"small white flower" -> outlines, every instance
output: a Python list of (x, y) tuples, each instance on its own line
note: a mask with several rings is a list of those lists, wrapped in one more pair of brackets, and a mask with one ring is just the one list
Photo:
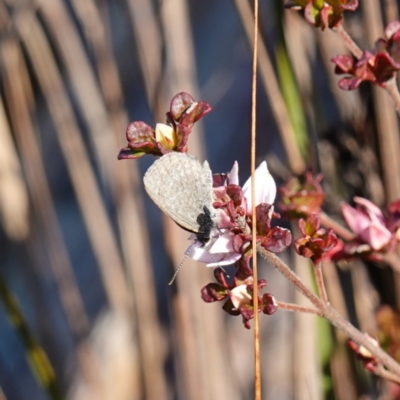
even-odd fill
[(231, 299), (232, 303), (236, 309), (239, 309), (242, 305), (251, 303), (252, 299), (250, 295), (247, 290), (247, 285), (239, 285), (231, 290), (229, 294)]

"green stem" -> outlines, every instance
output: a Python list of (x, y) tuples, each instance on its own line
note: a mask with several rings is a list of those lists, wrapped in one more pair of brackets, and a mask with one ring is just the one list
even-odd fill
[(30, 331), (28, 326), (25, 320), (21, 309), (16, 298), (8, 288), (2, 276), (0, 274), (0, 296), (12, 325), (14, 326), (24, 344), (27, 359), (31, 369), (37, 381), (46, 391), (50, 399), (55, 400), (62, 400), (63, 398), (57, 386), (54, 371), (50, 362), (44, 350), (37, 342)]

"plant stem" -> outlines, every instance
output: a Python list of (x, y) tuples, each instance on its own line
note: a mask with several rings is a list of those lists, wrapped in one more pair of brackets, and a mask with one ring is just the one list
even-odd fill
[(393, 382), (399, 385), (400, 383), (400, 378), (396, 375), (389, 371), (383, 368), (382, 365), (378, 365), (380, 366), (377, 366), (373, 372), (374, 372), (374, 374), (388, 381)]
[(383, 261), (389, 264), (392, 269), (398, 273), (400, 273), (400, 261), (399, 257), (395, 252), (391, 251), (383, 255)]
[(325, 306), (321, 299), (315, 294), (301, 281), (300, 277), (296, 274), (280, 259), (274, 254), (266, 250), (259, 245), (257, 247), (259, 253), (268, 261), (295, 286), (297, 290), (301, 292), (305, 297), (309, 299), (314, 306), (319, 310), (322, 310)]
[(30, 331), (17, 300), (13, 294), (8, 288), (1, 275), (0, 276), (0, 298), (4, 305), (9, 318), (22, 340), (25, 347), (26, 356), (33, 374), (38, 382), (46, 391), (49, 397), (53, 400), (62, 400), (62, 397), (58, 389), (53, 368), (45, 352), (42, 347), (41, 348)]
[(307, 313), (322, 316), (322, 313), (318, 310), (314, 308), (306, 307), (295, 304), (277, 301), (277, 303), (278, 307), (287, 311), (298, 312)]
[(321, 315), (329, 321), (332, 325), (346, 333), (346, 335), (360, 345), (362, 345), (370, 351), (372, 355), (382, 362), (387, 368), (399, 377), (400, 377), (400, 365), (391, 357), (379, 347), (374, 344), (361, 332), (357, 329), (349, 322), (342, 317), (329, 303), (325, 303), (309, 289), (293, 271), (281, 260), (274, 254), (265, 250), (259, 245), (257, 248), (260, 254), (268, 261), (295, 286), (295, 288), (311, 301), (314, 306), (320, 311)]
[[(255, 193), (255, 174), (256, 152), (256, 103), (257, 73), (258, 51), (258, 19), (259, 9), (258, 0), (254, 0), (254, 30), (253, 53), (252, 81), (251, 114), (251, 175), (252, 181), (251, 185), (252, 207), (252, 237), (253, 259), (253, 276), (255, 284), (253, 286), (253, 304), (254, 310), (258, 310), (258, 279), (257, 258), (256, 249), (257, 239)], [(260, 356), (259, 325), (259, 319), (258, 312), (254, 312), (254, 340), (255, 372), (255, 379), (254, 383), (255, 387), (255, 400), (261, 400), (261, 379)]]
[(314, 266), (316, 281), (319, 293), (322, 300), (325, 304), (328, 303), (328, 299), (326, 290), (321, 266), (322, 262), (320, 261), (316, 263), (315, 262)]
[(349, 230), (334, 220), (325, 213), (321, 211), (319, 215), (321, 222), (322, 225), (328, 228), (332, 228), (334, 232), (338, 235), (343, 239), (349, 241), (353, 240), (356, 236)]
[(341, 39), (345, 45), (356, 58), (359, 59), (362, 57), (362, 51), (345, 30), (342, 24), (340, 23), (335, 27), (334, 26), (333, 30)]
[(385, 87), (391, 98), (393, 102), (396, 109), (397, 113), (400, 113), (400, 94), (398, 88), (396, 84), (396, 80), (397, 79), (393, 78), (391, 79), (385, 83)]

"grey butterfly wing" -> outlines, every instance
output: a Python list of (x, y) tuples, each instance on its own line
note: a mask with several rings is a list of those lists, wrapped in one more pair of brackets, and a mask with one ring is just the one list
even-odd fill
[(159, 208), (179, 225), (188, 230), (197, 233), (199, 232), (199, 226), (197, 222), (198, 215), (204, 212), (204, 207), (208, 208), (212, 214), (214, 210), (212, 206), (213, 199), (212, 182), (212, 174), (207, 161), (202, 165), (193, 157), (186, 154), (173, 152), (165, 155), (156, 161), (149, 169), (144, 177), (144, 183), (146, 191)]

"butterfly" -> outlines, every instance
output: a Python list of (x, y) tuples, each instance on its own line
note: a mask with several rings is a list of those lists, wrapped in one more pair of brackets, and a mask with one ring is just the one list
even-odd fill
[(213, 180), (211, 170), (207, 161), (202, 164), (194, 157), (185, 153), (171, 152), (156, 160), (146, 173), (143, 179), (145, 188), (150, 197), (158, 207), (176, 223), (184, 229), (195, 234), (198, 242), (204, 245), (210, 238), (211, 230), (215, 225), (215, 210), (212, 205), (213, 201)]

